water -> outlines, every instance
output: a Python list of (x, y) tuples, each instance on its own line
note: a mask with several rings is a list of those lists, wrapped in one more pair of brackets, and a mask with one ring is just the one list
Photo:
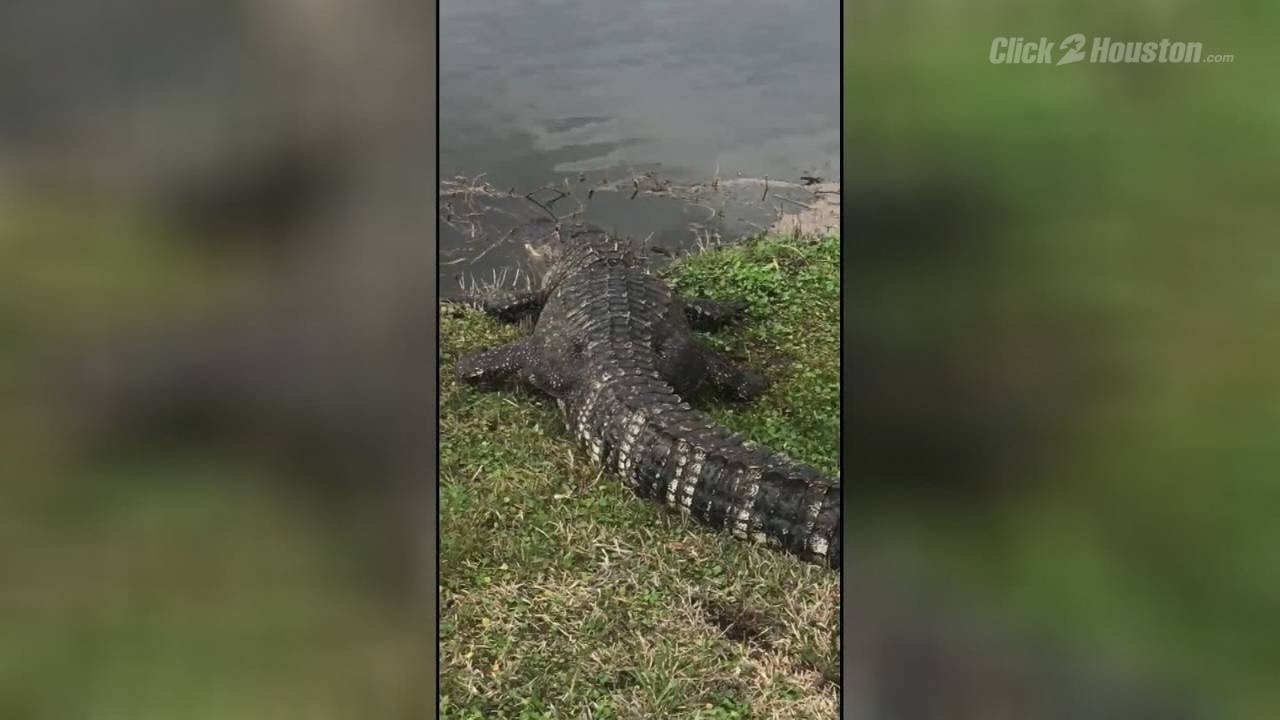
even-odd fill
[[(795, 182), (803, 175), (839, 177), (839, 4), (832, 1), (765, 2), (761, 0), (550, 0), (515, 2), (445, 0), (440, 14), (440, 177), (476, 176), (502, 190), (519, 190), (502, 208), (512, 213), (542, 214), (522, 193), (550, 184), (564, 188), (565, 180), (585, 207), (586, 219), (677, 251), (693, 242), (690, 221), (732, 237), (769, 221), (776, 208), (758, 200), (763, 188), (750, 184), (728, 187), (696, 203), (643, 193), (631, 200), (630, 177), (645, 172), (678, 185), (710, 182), (717, 172), (723, 179), (767, 177)], [(501, 243), (475, 261), (470, 259), (491, 246), (500, 232), (470, 234), (441, 223), (441, 241), (442, 287), (454, 286), (457, 273), (489, 276), (493, 269), (519, 264), (520, 249)], [(620, 192), (584, 194), (601, 183), (621, 183)], [(573, 210), (575, 201), (567, 198), (552, 209), (557, 214)]]

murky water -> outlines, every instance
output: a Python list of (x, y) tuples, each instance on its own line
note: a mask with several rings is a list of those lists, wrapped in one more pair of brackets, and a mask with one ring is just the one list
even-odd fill
[[(588, 221), (677, 250), (694, 241), (691, 221), (732, 237), (766, 223), (776, 210), (758, 185), (725, 183), (681, 199), (642, 192), (633, 197), (631, 177), (647, 172), (674, 185), (710, 184), (713, 178), (768, 178), (796, 182), (804, 175), (839, 176), (839, 4), (833, 1), (803, 0), (781, 3), (758, 0), (546, 0), (517, 3), (488, 0), (444, 0), (441, 9), (440, 148), (441, 178), (477, 176), (504, 192), (517, 189), (496, 218), (474, 233), (442, 221), (441, 227), (442, 287), (454, 286), (457, 273), (483, 276), (520, 262), (520, 249), (497, 241), (506, 213), (545, 214), (522, 194), (548, 184), (574, 191), (551, 209), (565, 214), (582, 204)], [(589, 192), (603, 183), (618, 184), (617, 192)]]

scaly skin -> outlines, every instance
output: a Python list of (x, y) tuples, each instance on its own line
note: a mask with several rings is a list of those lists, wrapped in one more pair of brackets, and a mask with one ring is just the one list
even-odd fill
[(736, 367), (730, 360), (697, 340), (689, 328), (713, 329), (740, 313), (745, 304), (681, 300), (659, 279), (646, 272), (642, 258), (597, 228), (575, 225), (556, 232), (550, 252), (554, 258), (540, 290), (485, 304), (488, 313), (509, 321), (537, 313), (533, 334), (512, 344), (470, 354), (458, 363), (459, 377), (471, 383), (490, 383), (513, 379), (527, 383), (554, 397), (564, 414), (568, 431), (588, 449), (595, 462), (621, 478), (636, 494), (691, 514), (704, 524), (820, 564), (838, 568), (841, 557), (840, 484), (811, 467), (742, 439), (684, 401), (682, 397), (706, 388), (726, 398), (749, 399), (768, 387), (763, 376)]

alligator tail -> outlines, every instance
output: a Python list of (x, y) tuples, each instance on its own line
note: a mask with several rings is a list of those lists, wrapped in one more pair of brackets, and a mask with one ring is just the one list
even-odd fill
[(596, 462), (617, 475), (638, 495), (688, 513), (705, 525), (800, 557), (807, 561), (838, 568), (841, 561), (841, 490), (839, 482), (821, 475), (816, 469), (748, 441), (715, 423), (709, 416), (690, 407), (666, 384), (651, 373), (616, 371), (572, 406), (562, 405), (570, 432), (586, 445)]

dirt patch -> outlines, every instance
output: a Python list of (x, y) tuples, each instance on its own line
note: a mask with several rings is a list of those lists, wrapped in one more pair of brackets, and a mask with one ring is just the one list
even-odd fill
[(833, 182), (822, 182), (806, 187), (798, 199), (787, 203), (781, 215), (770, 227), (770, 232), (800, 235), (823, 234), (839, 230), (841, 201), (840, 184)]
[(707, 621), (714, 626), (722, 629), (728, 639), (741, 643), (766, 644), (770, 620), (765, 613), (741, 605), (716, 602), (712, 601), (704, 604)]

